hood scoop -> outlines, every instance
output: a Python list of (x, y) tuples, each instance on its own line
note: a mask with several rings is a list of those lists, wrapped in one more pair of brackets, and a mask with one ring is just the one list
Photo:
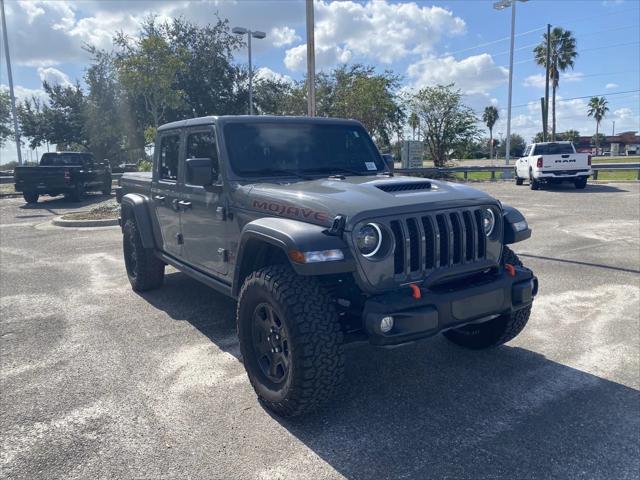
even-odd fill
[(432, 186), (430, 181), (419, 181), (417, 182), (396, 183), (394, 182), (384, 183), (376, 185), (377, 188), (381, 190), (389, 193), (393, 193), (413, 191), (430, 190)]

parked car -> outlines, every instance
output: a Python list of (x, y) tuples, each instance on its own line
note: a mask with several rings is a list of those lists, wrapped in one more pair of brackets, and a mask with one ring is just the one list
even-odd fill
[(42, 155), (39, 165), (34, 167), (14, 167), (15, 192), (22, 192), (26, 203), (36, 203), (41, 195), (57, 196), (62, 194), (77, 202), (81, 200), (87, 191), (99, 191), (105, 195), (110, 195), (112, 190), (112, 182), (111, 171), (108, 161), (96, 162), (92, 154), (76, 152), (49, 152)]
[(522, 185), (525, 179), (528, 179), (532, 190), (538, 190), (543, 183), (553, 183), (572, 182), (578, 190), (586, 187), (588, 177), (593, 173), (591, 167), (591, 155), (583, 153), (577, 153), (572, 142), (563, 141), (561, 142), (553, 142), (535, 143), (527, 146), (522, 157), (515, 162), (515, 180), (517, 185)]
[(237, 326), (244, 365), (252, 385), (263, 404), (280, 416), (299, 415), (317, 407), (335, 391), (344, 370), (344, 344), (363, 340), (379, 346), (396, 346), (441, 333), (454, 343), (474, 350), (498, 346), (513, 339), (527, 325), (538, 280), (507, 245), (525, 240), (532, 234), (521, 212), (478, 190), (457, 184), (412, 177), (393, 176), (364, 127), (356, 121), (324, 118), (230, 116), (197, 118), (163, 125), (158, 129), (152, 172), (124, 173), (116, 197), (120, 202), (125, 266), (132, 288), (140, 292), (161, 287), (166, 264), (237, 300)]

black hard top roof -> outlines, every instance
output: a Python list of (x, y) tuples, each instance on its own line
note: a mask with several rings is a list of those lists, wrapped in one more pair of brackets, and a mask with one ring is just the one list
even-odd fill
[(210, 116), (193, 118), (169, 123), (157, 127), (159, 132), (172, 129), (216, 124), (249, 122), (253, 123), (258, 122), (265, 122), (272, 123), (274, 122), (306, 124), (311, 123), (324, 123), (354, 125), (360, 125), (359, 121), (339, 118), (295, 116), (246, 115), (235, 115), (231, 116)]

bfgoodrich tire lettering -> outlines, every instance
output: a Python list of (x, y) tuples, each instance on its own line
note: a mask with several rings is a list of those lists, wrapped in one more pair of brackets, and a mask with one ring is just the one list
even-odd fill
[[(244, 365), (251, 383), (260, 400), (268, 409), (281, 416), (293, 416), (312, 411), (333, 395), (342, 378), (344, 367), (343, 338), (335, 307), (330, 297), (315, 279), (298, 277), (287, 265), (273, 265), (249, 274), (243, 285), (239, 296), (237, 311), (238, 332)], [(257, 347), (254, 338), (256, 313), (267, 304), (277, 316), (282, 327), (281, 336), (286, 338), (287, 368), (286, 377), (275, 381), (267, 376), (261, 362), (265, 354)]]
[(162, 285), (164, 277), (164, 263), (155, 256), (152, 249), (147, 249), (143, 247), (141, 238), (134, 220), (128, 219), (125, 223), (123, 231), (123, 250), (126, 270), (132, 288), (136, 291), (145, 291), (157, 288)]
[[(456, 344), (471, 349), (481, 349), (499, 346), (510, 341), (518, 335), (525, 327), (529, 319), (531, 311), (531, 306), (529, 306), (511, 313), (502, 315), (492, 320), (483, 323), (467, 325), (457, 329), (446, 331), (443, 334), (447, 339)], [(518, 266), (522, 266), (522, 263), (515, 253), (505, 246), (503, 250), (502, 263)]]

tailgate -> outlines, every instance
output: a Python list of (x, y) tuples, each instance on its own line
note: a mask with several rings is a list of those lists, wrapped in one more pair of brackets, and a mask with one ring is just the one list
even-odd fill
[(543, 171), (546, 172), (579, 170), (587, 170), (590, 168), (588, 164), (588, 155), (581, 153), (572, 153), (570, 154), (546, 155), (543, 156)]
[(49, 166), (39, 166), (37, 167), (15, 167), (14, 172), (15, 184), (23, 190), (31, 188), (38, 189), (51, 189), (68, 187), (68, 185), (65, 181), (65, 171), (70, 170), (69, 167)]

